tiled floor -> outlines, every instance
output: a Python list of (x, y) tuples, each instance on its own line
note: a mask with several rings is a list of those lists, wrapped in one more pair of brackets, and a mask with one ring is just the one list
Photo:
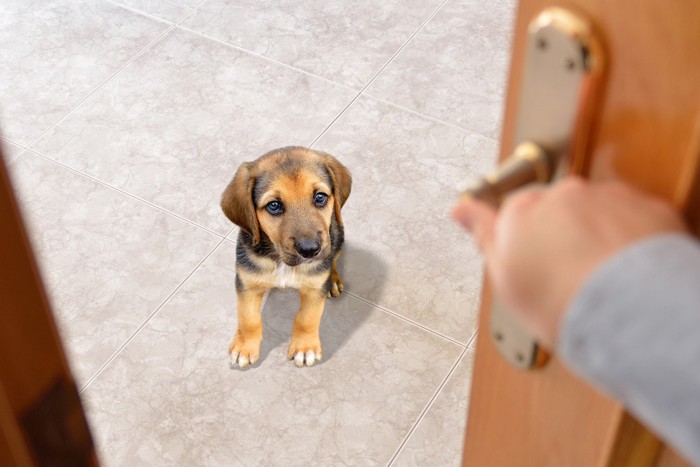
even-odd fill
[[(448, 218), (459, 184), (492, 166), (497, 146), (515, 0), (381, 1), (195, 0), (4, 0), (0, 5), (0, 139), (29, 227), (103, 463), (112, 466), (151, 465), (322, 465), (459, 465), (468, 398), (482, 264), (471, 241)], [(284, 357), (298, 297), (293, 291), (272, 292), (264, 307), (265, 331), (261, 361), (247, 371), (229, 370), (226, 349), (235, 324), (235, 231), (218, 209), (218, 198), (238, 164), (284, 144), (312, 146), (335, 154), (354, 173), (353, 191), (344, 211), (347, 242), (341, 267), (348, 293), (328, 303), (322, 325), (323, 363), (299, 370)]]

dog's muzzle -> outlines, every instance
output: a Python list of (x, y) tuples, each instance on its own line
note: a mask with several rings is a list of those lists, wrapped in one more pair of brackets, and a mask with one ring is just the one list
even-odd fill
[(297, 253), (304, 258), (309, 259), (313, 258), (318, 255), (321, 250), (321, 245), (319, 241), (315, 240), (300, 240), (294, 242), (294, 247)]

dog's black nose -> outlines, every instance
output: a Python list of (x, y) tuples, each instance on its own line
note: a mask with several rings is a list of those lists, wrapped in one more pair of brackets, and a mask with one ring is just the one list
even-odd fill
[(294, 243), (295, 249), (302, 257), (307, 258), (311, 258), (317, 255), (320, 251), (321, 247), (319, 242), (315, 240), (302, 240)]

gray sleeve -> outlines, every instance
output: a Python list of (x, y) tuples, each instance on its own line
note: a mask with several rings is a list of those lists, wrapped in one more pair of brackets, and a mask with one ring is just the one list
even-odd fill
[(671, 234), (656, 236), (632, 245), (604, 263), (586, 282), (565, 314), (560, 331), (558, 351), (563, 360), (571, 369), (602, 390), (621, 402), (654, 432), (694, 463), (700, 466), (700, 244), (689, 235)]

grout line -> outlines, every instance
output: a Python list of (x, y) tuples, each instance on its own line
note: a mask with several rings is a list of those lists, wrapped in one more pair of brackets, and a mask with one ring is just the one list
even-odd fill
[(208, 1), (209, 0), (202, 0), (193, 7), (181, 18), (174, 25), (179, 26), (183, 21), (189, 17), (199, 9), (202, 5)]
[(428, 403), (420, 414), (418, 418), (402, 441), (390, 460), (387, 465), (389, 467), (393, 464), (400, 453), (429, 410), (433, 406), (435, 401), (462, 360), (468, 349), (464, 348), (454, 364)]
[(329, 79), (312, 73), (285, 63), (276, 60), (222, 40), (208, 35), (204, 33), (177, 24), (176, 28), (212, 41), (231, 48), (246, 54), (288, 69), (328, 83), (354, 92), (361, 92), (356, 89), (340, 83), (335, 82)]
[(226, 239), (222, 238), (204, 257), (191, 271), (185, 278), (162, 302), (116, 351), (112, 354), (102, 366), (97, 370), (93, 376), (86, 381), (79, 391), (81, 395), (89, 386), (111, 363), (122, 351), (137, 335), (150, 321), (169, 301), (182, 287), (200, 267)]
[(466, 132), (499, 143), (500, 139), (495, 138), (482, 134), (477, 131), (466, 128), (450, 122), (445, 121), (429, 115), (400, 105), (384, 99), (373, 96), (373, 95), (364, 93), (363, 97), (374, 100), (406, 112), (440, 124), (448, 126), (454, 129)]
[(27, 147), (25, 145), (21, 144), (2, 136), (0, 136), (0, 143), (9, 144), (16, 146), (17, 146), (23, 149), (27, 149)]
[(266, 61), (271, 63), (325, 82), (357, 93), (352, 99), (339, 113), (321, 133), (308, 146), (310, 149), (345, 112), (357, 99), (362, 93), (364, 89), (359, 90), (323, 77), (295, 67), (238, 46), (198, 31), (193, 30), (178, 24), (176, 28), (182, 30), (206, 39), (234, 49), (240, 52)]
[(406, 41), (392, 56), (385, 64), (370, 80), (362, 89), (362, 93), (373, 83), (390, 63), (402, 52), (423, 29), (437, 14), (444, 6), (449, 0), (444, 0), (433, 12)]
[(444, 0), (433, 12), (405, 42), (389, 59), (372, 77), (362, 88), (359, 92), (345, 108), (340, 113), (322, 132), (311, 144), (309, 147), (313, 147), (328, 131), (335, 123), (359, 97), (363, 95), (368, 87), (373, 83), (386, 68), (408, 45), (413, 39), (442, 8), (449, 0)]
[(475, 351), (476, 349), (472, 345), (474, 342), (477, 336), (478, 332), (478, 327), (477, 330), (475, 330), (473, 334), (469, 340), (467, 344), (467, 348)]
[(468, 348), (468, 343), (467, 345), (439, 332), (429, 328), (426, 326), (414, 321), (378, 304), (374, 303), (347, 290), (343, 291), (356, 299), (366, 303), (406, 322), (444, 339), (463, 348)]
[(189, 16), (207, 0), (203, 0), (194, 7), (178, 21), (174, 23), (131, 9), (123, 5), (107, 0), (112, 4), (144, 16), (153, 18), (155, 20), (168, 26), (165, 30), (114, 72), (103, 82), (72, 107), (57, 121), (50, 127), (29, 143), (25, 148), (28, 149), (45, 135), (55, 128), (88, 99), (103, 88), (115, 77), (129, 65), (139, 58), (174, 29)]
[(23, 156), (28, 150), (23, 148), (22, 150), (13, 157), (9, 159), (5, 159), (5, 162), (7, 168)]
[[(7, 149), (8, 145), (12, 145), (17, 147), (21, 149), (20, 151), (11, 158), (7, 157), (3, 160), (7, 168), (8, 167), (17, 160), (27, 151), (27, 147), (25, 145), (17, 143), (4, 137), (0, 136), (0, 146), (3, 146), (3, 149)], [(6, 152), (2, 153), (7, 156)]]
[(316, 143), (322, 138), (335, 123), (352, 105), (362, 94), (361, 90), (341, 111), (312, 142), (308, 147), (313, 148)]
[[(156, 16), (144, 11), (136, 9), (127, 5), (121, 3), (115, 0), (105, 0), (106, 2), (123, 9), (136, 14), (161, 22), (165, 23), (173, 27), (177, 23), (172, 21)], [(185, 16), (187, 16), (190, 12), (189, 10)]]
[(77, 174), (115, 191), (120, 193), (169, 215), (201, 229), (220, 238), (224, 238), (232, 232), (233, 228), (231, 228), (224, 234), (219, 233), (186, 218), (180, 215), (126, 191), (110, 184), (90, 174), (80, 171), (61, 162), (51, 158), (33, 149), (28, 149), (21, 153), (21, 155), (29, 152), (45, 159)]
[(113, 73), (103, 82), (71, 108), (57, 121), (55, 123), (27, 145), (27, 148), (29, 148), (44, 136), (50, 132), (55, 128), (87, 100), (107, 85), (112, 79), (129, 65), (144, 54), (149, 49), (176, 27), (174, 25), (169, 27), (135, 55)]

